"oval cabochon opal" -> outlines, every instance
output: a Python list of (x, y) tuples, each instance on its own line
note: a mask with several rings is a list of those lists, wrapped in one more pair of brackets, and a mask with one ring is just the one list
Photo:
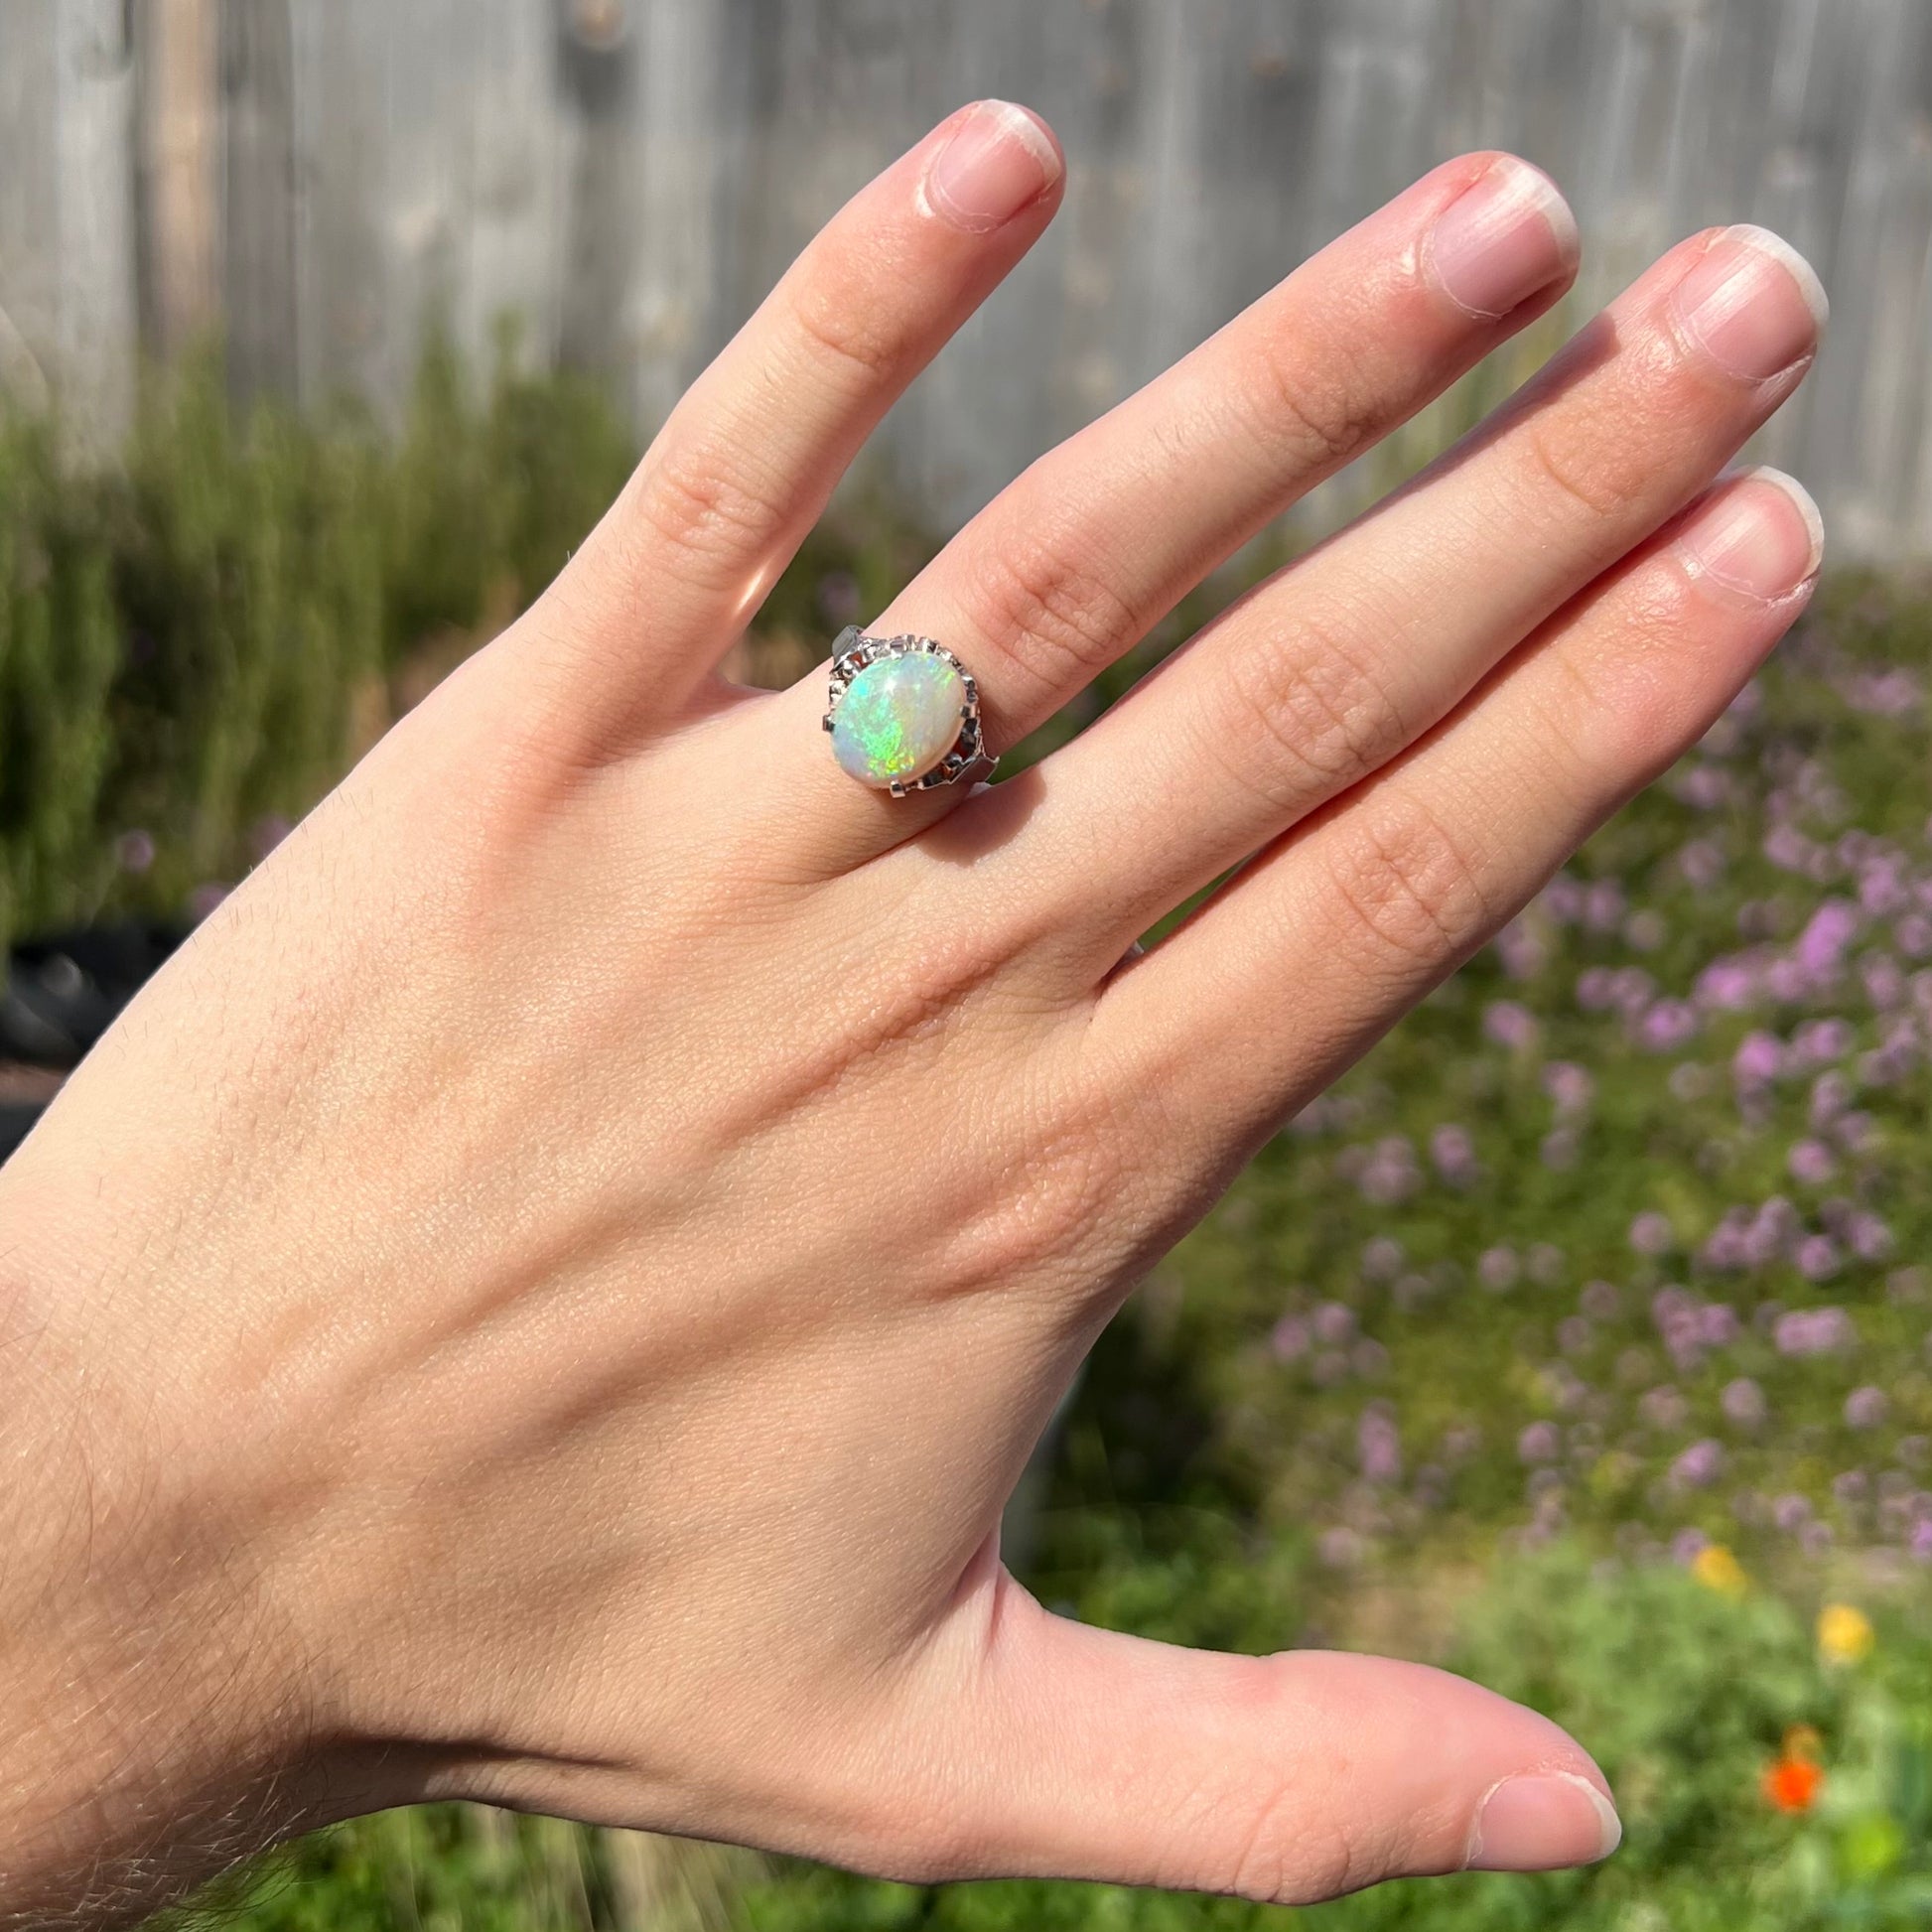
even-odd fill
[(947, 660), (934, 654), (914, 652), (879, 660), (859, 671), (833, 713), (832, 748), (839, 763), (850, 775), (875, 788), (887, 788), (894, 782), (909, 783), (933, 768), (959, 738), (966, 695), (962, 676)]

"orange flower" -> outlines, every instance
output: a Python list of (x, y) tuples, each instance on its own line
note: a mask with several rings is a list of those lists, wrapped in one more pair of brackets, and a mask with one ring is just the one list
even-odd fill
[(1815, 1802), (1824, 1781), (1824, 1773), (1814, 1762), (1786, 1753), (1765, 1768), (1762, 1779), (1763, 1793), (1768, 1802), (1780, 1811), (1791, 1814), (1808, 1812)]

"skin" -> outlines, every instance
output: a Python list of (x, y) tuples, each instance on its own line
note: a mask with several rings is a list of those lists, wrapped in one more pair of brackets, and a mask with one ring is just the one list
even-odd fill
[[(1514, 911), (1590, 829), (1707, 729), (1805, 604), (1818, 558), (1803, 499), (1765, 476), (1713, 480), (1809, 366), (1816, 333), (1801, 274), (1771, 259), (1745, 323), (1791, 350), (1774, 374), (1740, 373), (1677, 293), (1748, 251), (1716, 231), (1667, 254), (1488, 426), (1387, 504), (1243, 601), (1066, 750), (1008, 784), (888, 799), (840, 772), (819, 729), (824, 673), (776, 695), (730, 688), (716, 668), (892, 399), (1044, 229), (1059, 199), (1059, 157), (1039, 124), (992, 108), (955, 115), (839, 213), (675, 413), (597, 532), (535, 609), (414, 711), (213, 915), (89, 1058), (0, 1179), (0, 1441), (10, 1472), (0, 1603), (0, 1909), (37, 1926), (129, 1919), (244, 1850), (329, 1818), (443, 1796), (747, 1842), (911, 1878), (1044, 1872), (1309, 1901), (1396, 1874), (1587, 1861), (1614, 1839), (1601, 1777), (1583, 1748), (1540, 1717), (1442, 1672), (1339, 1653), (1207, 1656), (1080, 1627), (1044, 1612), (1000, 1567), (1000, 1508), (1083, 1353), (1149, 1265), (1206, 1210), (1251, 1151)], [(1550, 213), (1546, 276), (1500, 313), (1451, 295), (1441, 220), (1462, 197), (1526, 179), (1506, 156), (1440, 167), (1160, 379), (1018, 479), (869, 628), (937, 635), (975, 670), (995, 751), (1058, 707), (1245, 538), (1559, 297), (1575, 270), (1574, 229)], [(1159, 914), (1244, 858), (1240, 875), (1154, 951), (1133, 943)], [(976, 184), (941, 159), (960, 133), (1010, 143)]]

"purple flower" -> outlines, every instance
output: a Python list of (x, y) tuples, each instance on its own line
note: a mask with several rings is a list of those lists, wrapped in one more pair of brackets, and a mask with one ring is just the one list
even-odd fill
[(1829, 1235), (1814, 1234), (1805, 1237), (1798, 1244), (1793, 1257), (1796, 1266), (1809, 1281), (1820, 1282), (1829, 1279), (1839, 1271), (1840, 1254), (1837, 1244)]
[(1585, 1012), (1606, 1011), (1615, 1003), (1616, 975), (1607, 967), (1591, 966), (1579, 975), (1575, 993), (1577, 1004)]
[(1537, 902), (1552, 921), (1560, 925), (1572, 924), (1581, 916), (1584, 900), (1583, 888), (1569, 873), (1559, 873), (1546, 886)]
[(1798, 1061), (1822, 1065), (1845, 1058), (1855, 1044), (1856, 1035), (1851, 1024), (1840, 1017), (1807, 1021), (1795, 1031), (1791, 1044), (1791, 1052)]
[(1497, 1246), (1484, 1251), (1477, 1262), (1477, 1274), (1482, 1286), (1494, 1293), (1503, 1293), (1514, 1287), (1520, 1275), (1519, 1260), (1514, 1250), (1506, 1246)]
[(1680, 775), (1674, 788), (1677, 796), (1693, 809), (1709, 811), (1720, 807), (1730, 793), (1729, 774), (1712, 765), (1699, 763), (1687, 766)]
[(1667, 1217), (1654, 1209), (1637, 1214), (1628, 1231), (1629, 1246), (1637, 1253), (1654, 1258), (1668, 1252), (1674, 1241), (1673, 1231)]
[(1857, 907), (1842, 899), (1827, 899), (1815, 912), (1796, 942), (1794, 954), (1803, 970), (1815, 981), (1829, 980), (1842, 969), (1846, 950), (1857, 933), (1860, 921)]
[(1507, 976), (1519, 982), (1534, 979), (1547, 961), (1548, 947), (1542, 935), (1520, 917), (1508, 923), (1498, 934), (1493, 943)]
[(1787, 1493), (1775, 1499), (1772, 1505), (1772, 1518), (1777, 1528), (1788, 1534), (1797, 1534), (1812, 1518), (1812, 1506), (1807, 1498), (1798, 1493)]
[(1512, 1051), (1523, 1050), (1533, 1045), (1541, 1031), (1534, 1016), (1517, 1001), (1494, 1001), (1485, 1009), (1482, 1022), (1484, 1035), (1494, 1042)]
[(1794, 1143), (1787, 1156), (1787, 1168), (1794, 1179), (1809, 1185), (1820, 1185), (1830, 1180), (1837, 1172), (1837, 1162), (1830, 1149), (1817, 1139), (1806, 1138)]
[(1441, 1177), (1451, 1186), (1464, 1187), (1472, 1185), (1480, 1176), (1481, 1171), (1472, 1137), (1466, 1129), (1458, 1125), (1449, 1124), (1437, 1128), (1430, 1138), (1431, 1158)]
[(1725, 1459), (1723, 1447), (1713, 1439), (1702, 1439), (1686, 1448), (1674, 1460), (1671, 1466), (1670, 1478), (1674, 1486), (1681, 1488), (1706, 1488), (1715, 1482), (1724, 1469)]
[(1543, 1068), (1543, 1088), (1553, 1101), (1560, 1117), (1572, 1118), (1587, 1112), (1596, 1090), (1594, 1079), (1586, 1068), (1572, 1061), (1552, 1061)]
[(1764, 838), (1761, 849), (1768, 860), (1783, 871), (1804, 872), (1813, 847), (1812, 841), (1789, 822), (1775, 825)]
[(232, 890), (228, 885), (217, 881), (209, 881), (196, 887), (190, 895), (189, 909), (191, 920), (198, 924), (211, 915)]
[(1779, 1353), (1788, 1357), (1806, 1358), (1843, 1351), (1853, 1346), (1857, 1338), (1850, 1316), (1842, 1308), (1826, 1307), (1816, 1309), (1793, 1311), (1778, 1316), (1773, 1328), (1773, 1343)]
[(1865, 1385), (1852, 1391), (1847, 1397), (1844, 1410), (1845, 1420), (1849, 1427), (1862, 1431), (1881, 1427), (1889, 1413), (1888, 1399), (1882, 1390), (1872, 1385)]
[(1880, 1262), (1889, 1257), (1894, 1247), (1894, 1238), (1888, 1225), (1877, 1215), (1869, 1210), (1861, 1209), (1855, 1211), (1847, 1220), (1844, 1230), (1845, 1239), (1855, 1255), (1863, 1262)]
[(1702, 837), (1688, 841), (1678, 854), (1677, 864), (1684, 878), (1695, 890), (1706, 891), (1715, 885), (1727, 868), (1724, 846), (1716, 838)]
[(1557, 1342), (1559, 1349), (1566, 1354), (1581, 1354), (1587, 1351), (1593, 1339), (1594, 1331), (1587, 1316), (1573, 1315), (1564, 1318), (1557, 1326)]
[(1696, 1009), (1684, 1000), (1660, 999), (1641, 1015), (1637, 1025), (1637, 1038), (1644, 1049), (1655, 1052), (1678, 1051), (1696, 1035), (1700, 1024)]
[(1405, 1136), (1389, 1136), (1378, 1142), (1355, 1174), (1356, 1186), (1364, 1199), (1376, 1205), (1393, 1205), (1407, 1199), (1421, 1187), (1423, 1177), (1414, 1145)]
[(1739, 1324), (1735, 1311), (1727, 1304), (1715, 1303), (1705, 1305), (1696, 1312), (1697, 1338), (1702, 1347), (1721, 1348), (1730, 1346), (1738, 1336)]
[(1591, 882), (1586, 890), (1583, 910), (1583, 922), (1592, 930), (1605, 933), (1614, 931), (1620, 923), (1625, 909), (1625, 895), (1615, 880), (1603, 879)]
[(1390, 1236), (1383, 1235), (1372, 1238), (1364, 1247), (1361, 1262), (1361, 1273), (1370, 1281), (1384, 1283), (1392, 1280), (1402, 1271), (1406, 1258), (1406, 1252), (1401, 1242)]
[(1738, 1428), (1755, 1429), (1766, 1420), (1768, 1407), (1763, 1391), (1755, 1381), (1747, 1377), (1739, 1377), (1726, 1384), (1720, 1398), (1722, 1410), (1726, 1419)]
[(1672, 1539), (1671, 1552), (1673, 1561), (1684, 1567), (1691, 1566), (1709, 1545), (1710, 1539), (1700, 1530), (1693, 1528), (1679, 1530)]
[(1733, 1077), (1740, 1086), (1751, 1087), (1767, 1085), (1776, 1078), (1782, 1069), (1785, 1058), (1784, 1044), (1772, 1035), (1760, 1031), (1748, 1034), (1738, 1046), (1732, 1060)]
[(1311, 1333), (1309, 1321), (1298, 1315), (1285, 1315), (1275, 1323), (1270, 1336), (1271, 1351), (1278, 1362), (1289, 1363), (1300, 1359), (1307, 1354), (1311, 1345)]
[(1528, 1465), (1546, 1464), (1555, 1460), (1561, 1449), (1561, 1437), (1556, 1425), (1548, 1421), (1537, 1421), (1526, 1426), (1519, 1435), (1517, 1447), (1519, 1460)]
[(1925, 1517), (1916, 1522), (1910, 1534), (1907, 1547), (1911, 1556), (1918, 1562), (1932, 1564), (1932, 1517)]
[(1378, 1405), (1364, 1412), (1358, 1423), (1357, 1442), (1359, 1467), (1364, 1479), (1377, 1485), (1393, 1485), (1401, 1480), (1403, 1463), (1399, 1433), (1388, 1410)]
[(1352, 1339), (1356, 1329), (1356, 1314), (1345, 1305), (1330, 1301), (1318, 1306), (1313, 1314), (1314, 1335), (1323, 1343), (1332, 1347)]
[(1594, 1280), (1585, 1286), (1579, 1297), (1579, 1307), (1584, 1313), (1595, 1320), (1606, 1321), (1613, 1319), (1619, 1311), (1621, 1299), (1615, 1287), (1606, 1281)]
[(1841, 1117), (1849, 1109), (1853, 1095), (1852, 1083), (1842, 1071), (1834, 1069), (1821, 1074), (1813, 1083), (1809, 1099), (1809, 1120), (1815, 1130), (1823, 1130)]

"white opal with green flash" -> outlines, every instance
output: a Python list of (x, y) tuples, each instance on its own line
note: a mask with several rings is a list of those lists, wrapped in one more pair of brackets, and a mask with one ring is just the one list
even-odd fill
[(882, 658), (857, 672), (832, 715), (831, 745), (841, 768), (865, 784), (882, 790), (897, 783), (908, 784), (938, 764), (959, 739), (967, 692), (960, 672), (942, 655), (917, 651)]

